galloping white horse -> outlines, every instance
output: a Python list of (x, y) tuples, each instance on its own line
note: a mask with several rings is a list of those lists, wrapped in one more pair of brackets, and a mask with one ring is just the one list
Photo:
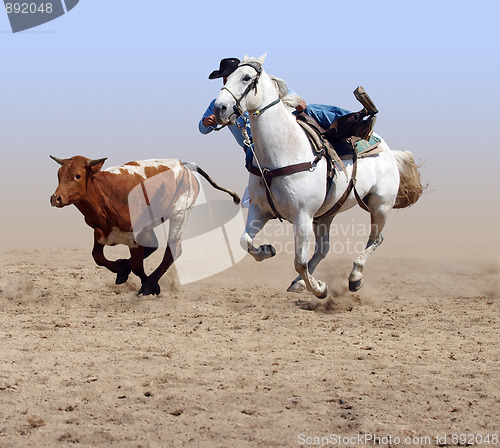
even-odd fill
[[(336, 169), (334, 180), (327, 192), (327, 163), (325, 158), (315, 159), (310, 142), (302, 128), (298, 125), (294, 116), (279, 99), (285, 97), (287, 89), (282, 81), (267, 74), (262, 67), (265, 55), (258, 59), (245, 57), (236, 71), (231, 74), (216, 100), (213, 110), (220, 125), (233, 124), (239, 114), (245, 111), (249, 112), (253, 139), (256, 169), (271, 170), (311, 161), (309, 169), (274, 177), (268, 191), (264, 178), (250, 173), (249, 188), (251, 199), (245, 231), (241, 238), (241, 246), (259, 262), (277, 254), (271, 245), (253, 246), (253, 239), (266, 223), (278, 214), (293, 224), (295, 245), (295, 268), (299, 275), (287, 290), (298, 292), (306, 289), (320, 298), (327, 297), (327, 284), (311, 276), (319, 263), (329, 251), (329, 231), (333, 216), (320, 217), (337, 203), (347, 189), (353, 170), (353, 161), (345, 162), (349, 178), (340, 169)], [(368, 207), (371, 217), (371, 230), (366, 247), (356, 260), (349, 278), (349, 287), (352, 292), (362, 287), (363, 270), (366, 259), (383, 241), (382, 232), (389, 212), (393, 207), (402, 208), (414, 204), (422, 192), (420, 177), (411, 152), (392, 151), (382, 139), (382, 150), (379, 154), (358, 160), (356, 189)], [(346, 211), (358, 203), (352, 190), (338, 212)], [(310, 241), (314, 233), (316, 242), (314, 254), (308, 263)]]

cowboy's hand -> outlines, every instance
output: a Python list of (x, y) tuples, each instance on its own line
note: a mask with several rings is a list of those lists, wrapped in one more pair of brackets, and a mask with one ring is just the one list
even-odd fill
[(215, 127), (217, 124), (217, 122), (214, 114), (213, 114), (204, 118), (202, 122), (205, 126), (210, 127)]
[(302, 99), (300, 101), (295, 108), (298, 112), (301, 112), (305, 110), (307, 106), (306, 102)]

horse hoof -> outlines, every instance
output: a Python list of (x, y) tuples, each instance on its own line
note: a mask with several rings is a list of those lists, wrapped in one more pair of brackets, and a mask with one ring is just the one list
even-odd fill
[(263, 245), (264, 251), (266, 255), (266, 258), (271, 258), (275, 256), (276, 255), (276, 251), (274, 247), (271, 245)]
[(349, 281), (349, 289), (351, 292), (355, 292), (359, 290), (363, 285), (363, 278), (360, 279), (355, 281)]
[(328, 293), (328, 287), (325, 283), (323, 292), (322, 292), (318, 295), (315, 296), (319, 299), (325, 299), (327, 297)]
[(267, 244), (265, 245), (261, 245), (257, 253), (252, 253), (252, 256), (253, 254), (255, 260), (260, 262), (261, 261), (274, 257), (276, 255), (276, 251), (274, 247), (271, 245)]
[(299, 280), (301, 281), (292, 282), (292, 284), (288, 287), (287, 292), (291, 292), (300, 293), (304, 291), (305, 289), (305, 284), (303, 280)]

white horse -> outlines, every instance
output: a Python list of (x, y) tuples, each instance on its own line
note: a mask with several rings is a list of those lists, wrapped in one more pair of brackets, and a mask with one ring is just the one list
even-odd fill
[[(324, 157), (316, 161), (308, 137), (282, 101), (277, 101), (286, 95), (286, 85), (280, 80), (267, 74), (262, 67), (265, 55), (258, 59), (245, 57), (235, 72), (230, 75), (215, 102), (214, 111), (219, 124), (233, 124), (240, 113), (249, 111), (255, 158), (253, 163), (259, 165), (253, 170), (273, 170), (305, 162), (309, 169), (273, 177), (268, 193), (265, 178), (250, 173), (249, 188), (251, 199), (245, 231), (241, 238), (241, 246), (259, 262), (277, 254), (271, 245), (253, 246), (253, 239), (268, 221), (278, 215), (293, 224), (295, 245), (295, 268), (299, 275), (291, 284), (287, 291), (301, 292), (305, 288), (320, 298), (327, 297), (327, 284), (315, 279), (312, 274), (329, 250), (329, 231), (333, 216), (320, 217), (337, 203), (348, 187), (353, 170), (353, 161), (346, 162), (348, 178), (341, 169), (336, 169), (334, 180), (327, 192), (327, 163)], [(393, 208), (407, 207), (417, 201), (422, 192), (420, 177), (411, 152), (392, 151), (382, 139), (382, 151), (377, 155), (359, 159), (355, 187), (338, 211), (342, 212), (356, 206), (355, 189), (367, 205), (371, 216), (371, 230), (366, 248), (356, 259), (349, 280), (349, 287), (352, 292), (362, 287), (363, 269), (367, 258), (383, 241), (382, 233), (389, 211)], [(310, 243), (314, 234), (316, 242), (314, 254), (308, 263)]]

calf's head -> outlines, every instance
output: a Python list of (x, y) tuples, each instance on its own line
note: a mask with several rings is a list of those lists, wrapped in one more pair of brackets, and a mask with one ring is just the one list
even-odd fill
[(94, 174), (99, 172), (106, 158), (93, 160), (80, 156), (75, 156), (68, 159), (60, 159), (50, 155), (52, 159), (61, 165), (61, 167), (58, 172), (58, 177), (59, 183), (55, 192), (50, 199), (51, 205), (60, 208), (68, 205), (75, 204), (84, 198), (87, 192), (87, 186), (89, 181)]

